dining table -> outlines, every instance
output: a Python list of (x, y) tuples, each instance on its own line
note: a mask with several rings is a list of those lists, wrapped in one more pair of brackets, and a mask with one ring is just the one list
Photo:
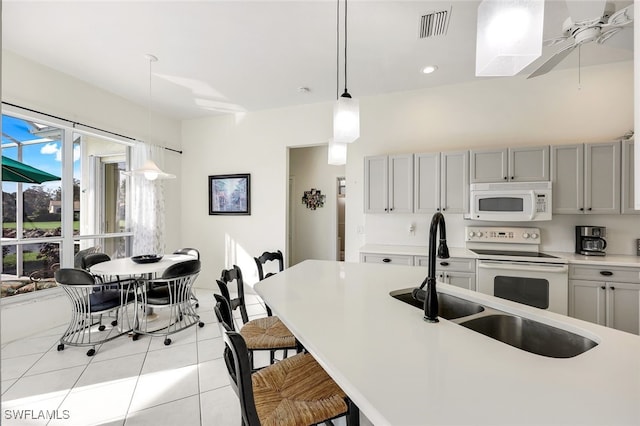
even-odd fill
[[(195, 258), (193, 256), (181, 254), (169, 254), (163, 256), (160, 260), (151, 262), (139, 263), (134, 261), (132, 257), (120, 258), (111, 260), (93, 265), (89, 269), (93, 274), (105, 277), (109, 280), (113, 280), (114, 276), (118, 279), (128, 279), (155, 278), (161, 275), (166, 269), (175, 264)], [(146, 312), (146, 321), (151, 321), (157, 319), (157, 314), (153, 312), (152, 308), (148, 307), (143, 311)], [(137, 308), (136, 311), (136, 318), (135, 322), (137, 323)], [(138, 303), (136, 298), (136, 304)]]

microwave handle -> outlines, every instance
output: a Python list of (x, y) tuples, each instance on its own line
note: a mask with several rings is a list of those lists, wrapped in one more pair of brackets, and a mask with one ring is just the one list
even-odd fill
[(533, 220), (536, 213), (536, 200), (535, 193), (532, 189), (530, 192), (529, 190), (531, 197), (531, 213), (529, 219), (529, 220)]
[(526, 266), (521, 265), (515, 266), (507, 266), (503, 264), (496, 263), (482, 262), (478, 262), (478, 268), (483, 269), (508, 270), (526, 271), (535, 272), (565, 273), (568, 271), (568, 266), (564, 265), (556, 267), (542, 266), (544, 267)]

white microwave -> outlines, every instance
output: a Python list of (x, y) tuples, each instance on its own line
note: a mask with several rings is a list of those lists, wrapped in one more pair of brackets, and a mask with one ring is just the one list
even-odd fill
[(507, 182), (505, 183), (483, 183), (470, 185), (470, 219), (488, 221), (537, 221), (552, 220), (552, 195), (551, 182)]

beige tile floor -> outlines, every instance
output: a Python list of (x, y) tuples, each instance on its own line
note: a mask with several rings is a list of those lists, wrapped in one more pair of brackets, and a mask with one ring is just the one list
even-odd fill
[[(86, 355), (87, 348), (67, 346), (63, 351), (57, 351), (58, 340), (66, 327), (56, 327), (31, 337), (3, 345), (1, 349), (1, 403), (0, 424), (5, 425), (172, 425), (240, 425), (239, 403), (235, 394), (231, 388), (222, 355), (223, 345), (219, 327), (213, 310), (214, 300), (212, 291), (195, 290), (200, 302), (198, 313), (205, 324), (203, 328), (193, 327), (172, 336), (172, 345), (164, 346), (162, 337), (143, 336), (135, 342), (125, 335), (103, 344), (92, 358)], [(265, 316), (265, 308), (257, 296), (247, 294), (249, 316), (254, 317)]]
[[(119, 425), (239, 426), (241, 422), (239, 402), (229, 383), (229, 378), (223, 358), (223, 343), (219, 326), (215, 317), (213, 291), (195, 289), (200, 305), (197, 310), (205, 326), (201, 328), (195, 326), (171, 336), (172, 342), (168, 347), (163, 344), (164, 337), (141, 336), (137, 342), (123, 335), (96, 348), (96, 354), (92, 357), (86, 356), (87, 348), (68, 346), (62, 351), (57, 350), (59, 339), (67, 326), (51, 328), (31, 337), (1, 345), (1, 401), (0, 424), (4, 426), (21, 425), (62, 425), (66, 426)], [(250, 319), (266, 315), (264, 302), (248, 288), (246, 294), (247, 308)], [(256, 356), (256, 365), (266, 365), (269, 356), (267, 352)], [(240, 312), (234, 311), (236, 324), (241, 325)], [(365, 426), (371, 423), (361, 415), (361, 424)], [(345, 425), (344, 419), (336, 419), (334, 425)]]

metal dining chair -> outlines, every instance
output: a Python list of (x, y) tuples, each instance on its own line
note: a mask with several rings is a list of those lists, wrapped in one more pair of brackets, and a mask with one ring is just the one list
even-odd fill
[(73, 268), (64, 268), (55, 272), (55, 279), (58, 286), (62, 288), (69, 298), (71, 305), (71, 318), (68, 326), (61, 338), (57, 350), (62, 351), (66, 345), (75, 346), (90, 346), (87, 356), (93, 356), (96, 352), (96, 346), (113, 339), (132, 330), (134, 326), (115, 334), (110, 330), (105, 332), (105, 327), (102, 323), (102, 315), (114, 312), (117, 319), (111, 324), (115, 327), (118, 323), (117, 317), (125, 318), (125, 307), (130, 303), (134, 302), (134, 292), (129, 288), (134, 284), (130, 281), (123, 282), (119, 291), (112, 290), (113, 286), (119, 284), (112, 282), (103, 282), (101, 278), (93, 275), (85, 270)]
[[(173, 254), (177, 254), (188, 255), (193, 257), (199, 260), (200, 258), (200, 254), (198, 249), (187, 247), (186, 248), (182, 248), (177, 250), (173, 252)], [(191, 295), (191, 299), (195, 302), (195, 307), (199, 309), (199, 301), (198, 299), (192, 291)]]
[(168, 336), (197, 324), (200, 328), (204, 326), (204, 322), (200, 321), (200, 317), (195, 311), (191, 302), (191, 293), (193, 284), (200, 271), (201, 264), (199, 259), (193, 259), (177, 263), (168, 267), (159, 278), (150, 278), (139, 280), (147, 289), (138, 293), (142, 308), (165, 309), (169, 310), (165, 326), (150, 330), (148, 316), (143, 316), (139, 321), (139, 325), (134, 331), (134, 340), (138, 339), (139, 335), (164, 336), (164, 345), (170, 345), (172, 341)]

